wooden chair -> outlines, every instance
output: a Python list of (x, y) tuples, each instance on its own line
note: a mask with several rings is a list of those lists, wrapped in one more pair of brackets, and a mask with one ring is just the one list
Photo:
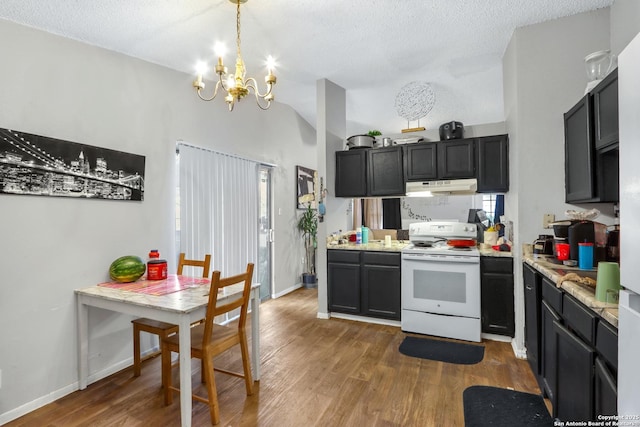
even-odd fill
[[(179, 327), (173, 324), (146, 318), (140, 318), (132, 320), (133, 327), (134, 377), (141, 376), (141, 366), (140, 333), (145, 332), (158, 335), (160, 342), (165, 338), (177, 332)], [(184, 265), (185, 266), (203, 267), (203, 272), (202, 277), (205, 278), (209, 277), (210, 266), (211, 258), (211, 254), (206, 254), (204, 260), (193, 260), (185, 259), (185, 253), (180, 253), (177, 271), (177, 275), (182, 275)], [(160, 354), (160, 350), (147, 356), (144, 360)]]
[[(218, 401), (214, 375), (214, 370), (244, 379), (247, 395), (253, 395), (253, 381), (245, 327), (251, 290), (251, 286), (254, 264), (248, 263), (246, 272), (231, 277), (220, 279), (220, 271), (213, 271), (208, 304), (204, 323), (191, 328), (191, 357), (201, 359), (205, 376), (208, 399), (194, 394), (192, 398), (209, 405), (212, 425), (220, 422)], [(171, 363), (171, 352), (179, 353), (179, 333), (163, 338), (162, 345), (162, 379), (164, 386), (165, 405), (171, 404), (173, 400), (173, 392), (180, 389), (172, 386)], [(213, 357), (236, 345), (240, 344), (244, 374), (237, 373), (213, 367)], [(240, 283), (244, 284), (242, 295), (235, 300), (218, 305), (218, 291), (228, 286)], [(240, 307), (240, 316), (237, 326), (223, 326), (214, 323), (215, 317), (232, 311)]]

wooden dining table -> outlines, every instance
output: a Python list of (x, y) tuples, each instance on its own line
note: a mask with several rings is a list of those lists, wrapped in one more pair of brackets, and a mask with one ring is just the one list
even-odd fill
[[(145, 317), (178, 325), (180, 332), (189, 330), (192, 323), (205, 317), (210, 285), (209, 279), (187, 277), (170, 274), (166, 280), (157, 281), (141, 280), (130, 283), (107, 282), (81, 289), (75, 290), (77, 303), (78, 365), (79, 389), (83, 391), (88, 386), (89, 366), (89, 323), (88, 319), (90, 306), (139, 317)], [(191, 362), (191, 333), (179, 333), (179, 348), (181, 425), (185, 427), (191, 426), (192, 399)], [(260, 380), (259, 325), (259, 311), (260, 297), (259, 284), (252, 285), (251, 306), (251, 358), (252, 372), (254, 380)], [(222, 289), (218, 297), (219, 302), (237, 297), (243, 291), (243, 284), (236, 284)]]

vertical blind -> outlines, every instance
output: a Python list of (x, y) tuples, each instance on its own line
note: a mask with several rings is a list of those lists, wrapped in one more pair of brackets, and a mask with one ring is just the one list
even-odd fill
[(179, 153), (180, 252), (185, 252), (187, 259), (202, 259), (206, 253), (212, 254), (212, 270), (219, 270), (223, 278), (243, 272), (249, 261), (257, 265), (258, 260), (259, 176), (259, 164), (253, 161), (181, 143), (177, 145)]

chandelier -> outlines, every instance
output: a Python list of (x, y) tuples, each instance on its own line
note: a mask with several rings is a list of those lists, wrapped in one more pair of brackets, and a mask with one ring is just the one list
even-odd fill
[(249, 0), (228, 0), (237, 5), (237, 16), (236, 21), (237, 35), (236, 42), (237, 54), (235, 68), (235, 74), (227, 74), (227, 67), (223, 65), (222, 52), (222, 46), (218, 45), (216, 49), (216, 54), (218, 57), (215, 71), (218, 77), (213, 93), (210, 98), (202, 95), (205, 85), (202, 79), (203, 69), (198, 70), (196, 79), (193, 83), (193, 87), (195, 88), (200, 99), (207, 101), (213, 100), (217, 95), (220, 87), (226, 92), (225, 101), (228, 105), (229, 112), (233, 110), (235, 103), (240, 101), (244, 97), (248, 95), (251, 90), (254, 93), (257, 105), (264, 110), (268, 109), (274, 99), (272, 91), (273, 87), (276, 83), (276, 77), (273, 73), (273, 60), (270, 56), (267, 61), (268, 73), (264, 78), (266, 85), (266, 92), (260, 93), (257, 82), (254, 78), (245, 78), (246, 72), (244, 62), (241, 55), (240, 22), (240, 5), (247, 2)]

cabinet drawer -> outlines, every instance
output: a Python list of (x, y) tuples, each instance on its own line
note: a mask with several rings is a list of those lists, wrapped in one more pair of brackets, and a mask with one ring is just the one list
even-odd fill
[(363, 264), (383, 265), (394, 266), (400, 266), (400, 253), (376, 252), (363, 252), (362, 256), (363, 256), (362, 260)]
[(328, 262), (332, 262), (353, 263), (359, 264), (360, 260), (360, 251), (354, 250), (328, 250), (328, 254), (327, 256)]
[(591, 311), (574, 298), (566, 294), (564, 296), (562, 313), (567, 323), (591, 345), (595, 344), (595, 338), (597, 315)]
[(562, 313), (562, 308), (563, 294), (562, 290), (558, 289), (554, 283), (547, 278), (543, 278), (542, 283), (542, 295), (543, 299), (558, 313)]
[(486, 273), (511, 274), (513, 273), (513, 259), (506, 257), (487, 257), (483, 256), (480, 260), (481, 262), (481, 272)]
[(603, 321), (599, 321), (597, 325), (596, 342), (596, 348), (598, 351), (607, 362), (617, 370), (618, 360), (618, 334), (614, 327)]

